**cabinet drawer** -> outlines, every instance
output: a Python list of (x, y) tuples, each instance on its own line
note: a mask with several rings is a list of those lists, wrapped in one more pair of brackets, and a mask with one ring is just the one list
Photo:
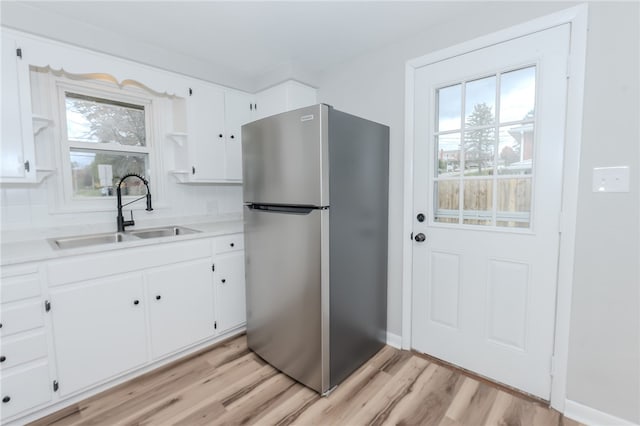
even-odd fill
[(244, 249), (244, 238), (243, 234), (235, 234), (227, 236), (216, 238), (216, 253), (222, 253), (231, 251), (242, 250)]
[(16, 276), (3, 278), (1, 285), (2, 303), (10, 302), (33, 297), (39, 296), (41, 293), (39, 278), (37, 274), (31, 274), (33, 275)]
[(0, 368), (5, 369), (41, 358), (47, 357), (47, 343), (44, 331), (38, 331), (37, 333), (26, 335), (22, 335), (3, 339), (0, 348)]
[(0, 336), (5, 336), (33, 329), (44, 325), (43, 310), (43, 304), (39, 301), (30, 302), (12, 306), (3, 305), (0, 317)]
[(0, 395), (0, 406), (2, 414), (2, 419), (8, 418), (27, 410), (47, 402), (51, 400), (52, 386), (50, 379), (48, 362), (21, 371), (5, 375), (0, 379), (0, 388), (2, 393)]

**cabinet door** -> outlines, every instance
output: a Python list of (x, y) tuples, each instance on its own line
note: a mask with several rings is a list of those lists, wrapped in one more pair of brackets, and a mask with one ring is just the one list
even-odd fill
[(5, 182), (31, 182), (35, 180), (34, 144), (29, 83), (29, 68), (25, 61), (17, 56), (18, 45), (15, 39), (3, 32), (2, 37), (1, 93), (2, 105), (1, 156), (0, 178)]
[(149, 285), (149, 308), (152, 356), (156, 358), (196, 343), (215, 334), (214, 315), (213, 274), (211, 268), (211, 259), (207, 258), (198, 260), (180, 263), (152, 270), (146, 273), (147, 281)]
[(52, 396), (52, 383), (49, 372), (49, 363), (43, 362), (25, 369), (13, 369), (13, 372), (2, 376), (0, 383), (2, 406), (0, 411), (2, 420), (6, 419), (37, 406), (49, 402)]
[(225, 109), (226, 151), (225, 155), (226, 159), (226, 180), (242, 180), (242, 175), (241, 136), (241, 126), (251, 121), (251, 111), (250, 109), (251, 97), (248, 95), (228, 91), (225, 95)]
[(216, 88), (205, 85), (199, 85), (192, 88), (192, 93), (188, 98), (188, 140), (190, 155), (192, 161), (191, 180), (198, 181), (212, 181), (225, 179), (225, 149), (224, 126), (224, 93)]
[(80, 286), (52, 291), (51, 296), (53, 331), (61, 395), (66, 395), (110, 378), (145, 363), (147, 359), (147, 347), (143, 291), (143, 280), (142, 273), (131, 273), (89, 282)]
[(283, 83), (279, 85), (269, 88), (256, 94), (256, 107), (254, 111), (254, 118), (255, 120), (270, 116), (287, 111), (287, 90)]
[(243, 325), (246, 321), (245, 285), (244, 264), (244, 251), (241, 251), (220, 256), (216, 261), (216, 271), (215, 278), (217, 294), (216, 293), (218, 320), (218, 328), (221, 333), (237, 326)]

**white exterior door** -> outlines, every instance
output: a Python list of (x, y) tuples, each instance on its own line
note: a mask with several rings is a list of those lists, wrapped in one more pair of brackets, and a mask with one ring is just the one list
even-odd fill
[(570, 28), (567, 24), (447, 59), (418, 69), (415, 80), (414, 220), (412, 314), (412, 345), (415, 349), (545, 399), (549, 399), (550, 393), (561, 200), (567, 68)]

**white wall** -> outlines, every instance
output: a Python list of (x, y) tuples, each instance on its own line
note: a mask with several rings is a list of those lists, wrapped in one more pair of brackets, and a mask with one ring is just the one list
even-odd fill
[[(589, 31), (585, 83), (584, 114), (576, 245), (567, 394), (569, 399), (640, 424), (640, 258), (639, 254), (640, 196), (639, 178), (640, 112), (640, 3), (596, 3), (590, 5)], [(630, 193), (593, 193), (591, 187), (592, 167), (630, 165), (632, 185)]]
[[(640, 393), (638, 389), (640, 354), (638, 323), (638, 168), (638, 4), (620, 4), (592, 4), (590, 12), (591, 31), (589, 36), (585, 120), (580, 191), (580, 216), (578, 222), (578, 249), (576, 256), (568, 398), (619, 417), (639, 422)], [(401, 334), (402, 239), (409, 237), (402, 234), (403, 199), (404, 75), (407, 60), (571, 6), (567, 3), (517, 3), (489, 2), (483, 15), (463, 16), (427, 30), (421, 35), (358, 58), (333, 68), (322, 77), (318, 94), (319, 100), (351, 113), (391, 126), (390, 172), (389, 281), (388, 325), (390, 333)], [(632, 166), (632, 193), (596, 197), (590, 193), (590, 168), (596, 165), (617, 165), (621, 162)], [(602, 250), (608, 252), (596, 260)], [(606, 289), (614, 289), (615, 295)]]

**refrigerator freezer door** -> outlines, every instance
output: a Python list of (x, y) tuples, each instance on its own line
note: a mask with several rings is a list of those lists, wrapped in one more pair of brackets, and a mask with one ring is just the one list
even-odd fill
[(328, 148), (327, 123), (328, 107), (324, 105), (317, 105), (265, 118), (242, 126), (243, 188), (243, 202), (248, 203), (259, 203), (292, 205), (329, 206), (328, 191)]
[(328, 312), (322, 312), (328, 310), (328, 246), (321, 241), (328, 239), (328, 210), (310, 210), (307, 214), (258, 210), (246, 206), (244, 210), (247, 296), (247, 335), (249, 348), (275, 367), (305, 385), (321, 393), (328, 390)]

